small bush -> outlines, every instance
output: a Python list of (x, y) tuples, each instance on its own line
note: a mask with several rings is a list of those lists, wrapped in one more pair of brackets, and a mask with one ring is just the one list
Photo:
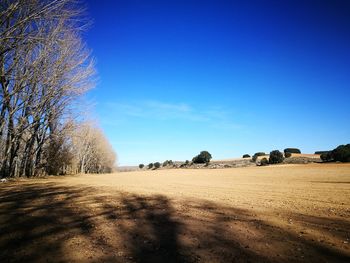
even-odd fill
[(189, 164), (189, 160), (186, 160), (185, 163), (185, 165), (188, 165)]
[(292, 154), (289, 152), (287, 152), (284, 154), (285, 158), (290, 158)]
[(148, 165), (148, 169), (152, 169), (153, 167), (153, 163), (149, 163)]
[(321, 160), (324, 162), (328, 162), (333, 160), (332, 153), (330, 152), (324, 152), (326, 153), (322, 153), (320, 156)]
[(201, 151), (199, 155), (195, 156), (192, 160), (193, 163), (209, 163), (212, 158), (211, 154), (207, 151)]
[(139, 168), (142, 169), (144, 168), (144, 164), (139, 164)]
[(168, 160), (167, 160), (163, 162), (162, 166), (164, 167), (168, 165)]
[(272, 164), (282, 163), (284, 159), (282, 152), (281, 152), (278, 150), (273, 150), (275, 151), (271, 151), (270, 154), (269, 159), (269, 163)]
[(262, 156), (267, 155), (263, 152), (258, 152), (254, 154), (252, 158), (252, 161), (256, 162), (256, 161), (259, 156)]
[(265, 157), (261, 159), (260, 164), (261, 166), (265, 166), (269, 164), (269, 160), (268, 162), (267, 157), (266, 159)]
[(154, 165), (155, 169), (156, 169), (160, 168), (161, 164), (159, 162), (155, 162)]
[(248, 154), (245, 154), (241, 157), (244, 158), (249, 158), (252, 157)]
[(288, 153), (287, 152), (291, 153), (295, 153), (299, 154), (302, 152), (297, 148), (286, 148), (285, 150), (284, 148), (284, 153)]

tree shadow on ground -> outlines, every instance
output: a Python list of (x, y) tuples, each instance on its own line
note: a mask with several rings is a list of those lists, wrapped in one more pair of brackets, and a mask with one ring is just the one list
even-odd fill
[[(298, 235), (293, 229), (283, 228), (260, 218), (251, 211), (218, 205), (214, 203), (201, 201), (175, 202), (162, 195), (141, 196), (118, 192), (110, 192), (90, 187), (68, 187), (53, 183), (24, 183), (22, 184), (10, 184), (2, 188), (0, 194), (0, 262), (301, 262), (349, 262), (349, 255), (344, 248), (333, 247), (326, 243), (316, 242), (307, 237)], [(313, 223), (313, 229), (325, 232), (324, 225), (331, 223), (338, 229), (349, 230), (349, 221), (337, 221), (330, 219), (308, 217), (304, 215), (295, 216), (307, 225)], [(343, 231), (339, 238), (345, 238)]]

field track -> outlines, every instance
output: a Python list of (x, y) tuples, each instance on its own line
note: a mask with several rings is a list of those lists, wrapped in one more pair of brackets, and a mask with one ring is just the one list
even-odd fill
[(350, 262), (350, 164), (309, 164), (305, 165), (285, 165), (224, 169), (182, 169), (126, 172), (113, 174), (54, 177), (43, 179), (30, 179), (0, 184), (0, 262), (210, 262)]

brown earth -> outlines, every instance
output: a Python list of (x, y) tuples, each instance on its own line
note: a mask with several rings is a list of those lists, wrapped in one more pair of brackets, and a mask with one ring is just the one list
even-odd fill
[(186, 169), (128, 172), (105, 175), (89, 175), (27, 180), (0, 184), (0, 262), (225, 262), (350, 262), (350, 164), (308, 164), (209, 170), (205, 169)]
[(320, 158), (320, 154), (307, 154), (301, 153), (303, 154), (292, 153), (291, 156), (294, 157), (301, 157), (316, 158)]

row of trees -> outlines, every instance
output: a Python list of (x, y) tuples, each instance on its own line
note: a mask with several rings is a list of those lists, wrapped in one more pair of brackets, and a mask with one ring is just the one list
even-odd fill
[[(92, 125), (74, 121), (74, 115), (77, 111), (76, 106), (77, 99), (93, 86), (94, 64), (89, 51), (81, 40), (80, 33), (85, 24), (81, 18), (81, 10), (75, 6), (75, 0), (2, 0), (0, 4), (0, 177), (29, 176), (45, 173), (54, 174), (73, 172), (100, 172), (110, 170), (115, 159), (115, 155), (107, 141), (100, 130)], [(109, 156), (105, 161), (102, 152), (108, 152)]]
[[(192, 163), (188, 160), (187, 160), (179, 166), (182, 167), (192, 164), (193, 163), (204, 164), (208, 164), (212, 158), (211, 154), (207, 151), (202, 151), (192, 159)], [(157, 169), (161, 167), (161, 166), (165, 167), (169, 166), (173, 166), (175, 165), (173, 161), (171, 160), (165, 160), (162, 165), (158, 162), (148, 164), (147, 167), (149, 169), (153, 169), (151, 168)], [(143, 164), (139, 164), (139, 168), (142, 169), (146, 166)]]
[[(257, 161), (259, 157), (262, 157), (258, 163), (263, 166), (265, 165), (282, 163), (284, 160), (284, 158), (289, 158), (294, 153), (299, 154), (302, 152), (297, 148), (285, 148), (283, 153), (278, 150), (274, 150), (269, 153), (268, 157), (263, 157), (268, 155), (264, 152), (259, 152), (255, 153), (252, 157), (252, 161), (255, 162)], [(323, 151), (315, 152), (315, 154), (321, 154), (321, 159), (324, 161), (331, 161), (350, 162), (350, 144), (345, 145), (341, 145), (331, 151)], [(193, 158), (191, 163), (187, 159), (186, 162), (181, 164), (180, 167), (184, 167), (190, 164), (194, 163), (204, 163), (208, 164), (212, 158), (211, 154), (207, 151), (203, 151)], [(158, 162), (154, 163), (150, 163), (147, 167), (149, 169), (155, 168), (156, 169), (160, 168), (161, 164)], [(167, 160), (163, 163), (163, 167), (173, 165), (172, 161)], [(242, 158), (251, 158), (250, 154), (244, 154)], [(144, 168), (144, 164), (140, 164), (139, 167), (140, 169)]]
[[(147, 166), (148, 169), (152, 169), (153, 168), (157, 169), (161, 167), (162, 165), (162, 167), (173, 166), (174, 164), (172, 160), (168, 160), (164, 161), (162, 164), (159, 162), (151, 163), (150, 162)], [(139, 164), (139, 168), (142, 169), (146, 166), (143, 164)]]
[[(347, 145), (340, 145), (334, 149), (330, 151), (316, 151), (315, 154), (320, 154), (320, 158), (325, 162), (337, 161), (340, 162), (350, 162), (350, 144), (345, 144)], [(287, 148), (285, 149), (284, 150), (284, 154), (281, 152), (277, 150), (272, 151), (269, 155), (269, 160), (265, 157), (260, 160), (260, 164), (262, 165), (279, 163), (283, 162), (284, 158), (289, 158), (294, 153), (300, 154), (301, 153), (299, 149), (295, 148)], [(263, 156), (267, 155), (263, 152), (258, 152), (253, 155), (252, 160), (252, 161), (256, 162), (259, 156)], [(244, 157), (242, 158), (246, 158), (250, 157), (250, 156), (246, 154), (242, 156)]]
[[(284, 157), (287, 158), (291, 157), (293, 153), (295, 154), (299, 154), (302, 152), (297, 148), (288, 148), (284, 149)], [(258, 152), (253, 155), (252, 160), (255, 162), (259, 156), (262, 156), (267, 155), (263, 152)], [(248, 154), (245, 154), (241, 157), (244, 158), (249, 158), (252, 157)]]
[(113, 171), (116, 160), (116, 155), (111, 145), (100, 128), (90, 122), (82, 122), (73, 124), (62, 133), (52, 142), (46, 146), (47, 148), (45, 152), (46, 162), (44, 166), (45, 170), (41, 171), (41, 172), (53, 175), (64, 174), (89, 173), (108, 173)]

